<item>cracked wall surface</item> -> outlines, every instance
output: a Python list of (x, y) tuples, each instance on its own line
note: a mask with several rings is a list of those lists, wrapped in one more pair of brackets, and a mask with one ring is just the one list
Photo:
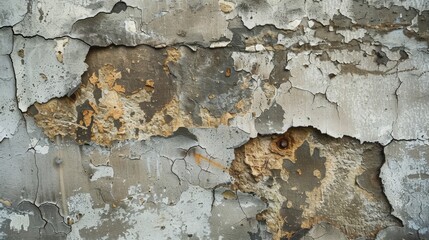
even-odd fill
[(369, 0), (254, 0), (160, 1), (138, 0), (61, 0), (3, 0), (0, 6), (0, 239), (330, 239), (429, 239), (429, 13), (429, 3), (424, 0), (401, 1)]

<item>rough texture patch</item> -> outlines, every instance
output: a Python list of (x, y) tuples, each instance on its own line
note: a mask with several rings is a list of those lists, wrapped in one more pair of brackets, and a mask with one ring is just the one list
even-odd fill
[(266, 221), (269, 229), (277, 239), (283, 236), (292, 237), (302, 229), (308, 229), (315, 224), (324, 221), (336, 226), (351, 238), (362, 237), (375, 237), (379, 230), (387, 226), (398, 225), (398, 221), (390, 214), (390, 207), (382, 191), (381, 181), (378, 177), (378, 170), (383, 162), (382, 150), (378, 144), (366, 144), (360, 145), (356, 140), (348, 138), (334, 139), (323, 135), (312, 129), (293, 128), (283, 135), (264, 136), (253, 139), (236, 151), (236, 158), (229, 173), (237, 179), (233, 182), (237, 189), (246, 192), (253, 192), (267, 201), (268, 209), (258, 215), (260, 220)]

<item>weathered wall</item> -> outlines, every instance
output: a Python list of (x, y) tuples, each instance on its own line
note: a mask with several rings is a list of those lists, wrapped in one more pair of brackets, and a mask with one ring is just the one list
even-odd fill
[(0, 4), (0, 239), (348, 239), (429, 239), (429, 2), (422, 0), (307, 0), (206, 0), (167, 1), (137, 0), (2, 0)]

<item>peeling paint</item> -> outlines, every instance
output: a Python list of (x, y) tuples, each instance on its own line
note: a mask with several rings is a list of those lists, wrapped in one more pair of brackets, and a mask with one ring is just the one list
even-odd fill
[[(26, 112), (29, 106), (36, 102), (43, 103), (55, 97), (61, 97), (66, 95), (80, 83), (80, 76), (85, 71), (87, 66), (83, 61), (89, 48), (87, 45), (77, 40), (46, 41), (42, 37), (24, 38), (20, 36), (15, 36), (13, 52), (11, 54), (16, 79), (16, 83), (18, 104), (21, 111)], [(65, 45), (65, 41), (69, 42)], [(35, 66), (30, 68), (27, 66)], [(61, 47), (58, 47), (58, 42)]]
[(296, 1), (262, 0), (92, 1), (4, 0), (0, 5), (0, 238), (83, 239), (348, 239), (429, 239), (427, 151), (429, 130), (428, 81), (429, 4), (422, 0), (405, 1), (363, 0)]

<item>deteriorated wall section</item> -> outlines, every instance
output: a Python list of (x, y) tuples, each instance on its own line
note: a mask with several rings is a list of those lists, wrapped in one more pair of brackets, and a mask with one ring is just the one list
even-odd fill
[(209, 0), (205, 1), (193, 0), (1, 0), (0, 5), (0, 239), (327, 239), (429, 239), (429, 2), (424, 0)]

